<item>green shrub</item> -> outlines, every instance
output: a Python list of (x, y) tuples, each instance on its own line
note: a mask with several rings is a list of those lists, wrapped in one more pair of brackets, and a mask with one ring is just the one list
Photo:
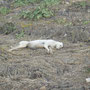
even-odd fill
[(0, 10), (0, 14), (5, 15), (9, 13), (10, 11), (10, 9), (6, 7), (1, 7)]
[[(50, 7), (53, 5), (54, 5), (61, 3), (59, 2), (63, 0), (43, 0), (44, 1), (40, 0), (35, 0), (34, 1), (43, 1), (39, 3), (41, 4), (34, 10), (32, 11), (22, 11), (20, 15), (21, 18), (28, 19), (37, 20), (43, 18), (49, 18), (54, 15), (52, 11), (51, 9), (50, 11)], [(30, 1), (30, 2), (33, 1), (33, 0), (31, 0), (31, 1), (30, 0), (28, 1)]]
[(35, 19), (37, 20), (38, 19), (44, 18), (42, 17), (47, 18), (48, 18), (52, 16), (53, 15), (52, 11), (51, 11), (47, 8), (43, 8), (39, 7), (37, 8), (33, 11), (32, 12), (28, 11), (23, 11), (21, 14), (22, 19), (23, 18), (32, 19), (36, 20)]

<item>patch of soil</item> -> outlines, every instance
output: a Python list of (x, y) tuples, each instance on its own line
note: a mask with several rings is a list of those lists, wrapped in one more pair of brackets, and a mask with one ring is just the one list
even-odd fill
[(78, 1), (80, 2), (75, 2), (70, 6), (68, 8), (69, 11), (77, 12), (80, 11), (78, 12), (86, 11), (84, 12), (88, 11), (89, 8), (90, 10), (90, 2), (88, 1)]
[(7, 35), (11, 33), (16, 30), (16, 29), (15, 25), (11, 22), (9, 22), (5, 23), (1, 28), (0, 26), (0, 34), (4, 34)]

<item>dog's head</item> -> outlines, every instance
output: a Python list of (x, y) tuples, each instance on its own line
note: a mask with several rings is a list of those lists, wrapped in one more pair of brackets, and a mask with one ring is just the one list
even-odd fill
[(61, 42), (57, 42), (56, 45), (56, 49), (59, 49), (63, 47), (63, 43)]

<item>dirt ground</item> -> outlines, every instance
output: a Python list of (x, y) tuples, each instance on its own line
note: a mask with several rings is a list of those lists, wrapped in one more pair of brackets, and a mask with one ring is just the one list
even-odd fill
[[(0, 27), (1, 27), (7, 22), (12, 22), (16, 26), (17, 30), (7, 35), (5, 34), (0, 34), (0, 90), (90, 90), (90, 83), (88, 83), (84, 80), (88, 77), (90, 77), (90, 72), (86, 72), (88, 67), (90, 70), (90, 22), (89, 23), (85, 23), (82, 21), (90, 21), (90, 2), (88, 0), (88, 4), (86, 8), (79, 7), (75, 7), (77, 6), (68, 2), (71, 0), (64, 0), (66, 1), (57, 6), (58, 10), (54, 6), (53, 9), (54, 9), (56, 13), (54, 14), (56, 15), (51, 18), (37, 21), (23, 20), (18, 18), (17, 15), (21, 10), (31, 8), (33, 7), (29, 6), (13, 9), (13, 12), (10, 13), (5, 16), (0, 15)], [(17, 45), (19, 41), (24, 40), (35, 40), (38, 39), (52, 39), (60, 41), (64, 43), (64, 47), (62, 49), (54, 51), (54, 54), (47, 54), (46, 50), (42, 49), (32, 50), (28, 48), (23, 49), (11, 52), (8, 52), (8, 51), (12, 45), (13, 46)], [(24, 30), (24, 34), (20, 31)], [(64, 21), (58, 21), (60, 20), (58, 19), (62, 20)], [(78, 1), (80, 0), (75, 0)]]

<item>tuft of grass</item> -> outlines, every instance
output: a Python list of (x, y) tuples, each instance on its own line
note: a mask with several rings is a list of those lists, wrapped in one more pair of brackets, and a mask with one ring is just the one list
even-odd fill
[(32, 4), (37, 3), (44, 4), (48, 6), (50, 5), (54, 5), (58, 4), (63, 0), (15, 0), (14, 2), (14, 6), (19, 7), (19, 6), (23, 6), (31, 3)]
[(86, 1), (83, 1), (79, 3), (82, 8), (85, 8), (87, 4)]
[(29, 2), (27, 3), (33, 3), (31, 4), (35, 3), (39, 3), (43, 0), (26, 0)]
[(23, 11), (20, 16), (25, 19), (25, 18), (29, 19), (36, 20), (40, 19), (44, 17), (44, 18), (48, 18), (52, 16), (53, 16), (53, 12), (47, 8), (43, 8), (39, 7), (37, 8), (33, 11), (32, 12), (30, 11)]
[(90, 73), (90, 66), (86, 66), (85, 68), (84, 66), (85, 72)]
[(90, 23), (90, 21), (83, 21), (84, 26), (85, 25)]
[(87, 3), (86, 1), (78, 1), (80, 2), (76, 2), (73, 4), (75, 7), (82, 8), (84, 9), (85, 7), (86, 9)]
[(65, 24), (66, 23), (66, 19), (64, 18), (59, 18), (54, 21), (58, 24)]
[(5, 15), (9, 13), (10, 11), (10, 9), (6, 7), (1, 7), (0, 10), (0, 14)]
[(55, 20), (56, 23), (62, 25), (67, 26), (71, 26), (72, 24), (72, 22), (66, 20), (66, 18), (59, 18)]
[(49, 18), (54, 15), (53, 11), (48, 7), (50, 7), (54, 5), (60, 4), (59, 3), (63, 0), (43, 0), (37, 8), (32, 11), (22, 11), (20, 15), (20, 17), (26, 19), (37, 20), (43, 18)]
[(15, 0), (14, 2), (14, 6), (17, 7), (23, 6), (31, 3), (38, 3), (42, 0)]
[(18, 33), (15, 35), (17, 39), (18, 39), (22, 37), (24, 37), (25, 32), (24, 31), (23, 29), (22, 31)]
[(58, 5), (62, 0), (44, 0), (43, 3), (44, 3), (48, 6), (54, 5)]
[(88, 69), (87, 67), (87, 72), (90, 73), (90, 66)]

